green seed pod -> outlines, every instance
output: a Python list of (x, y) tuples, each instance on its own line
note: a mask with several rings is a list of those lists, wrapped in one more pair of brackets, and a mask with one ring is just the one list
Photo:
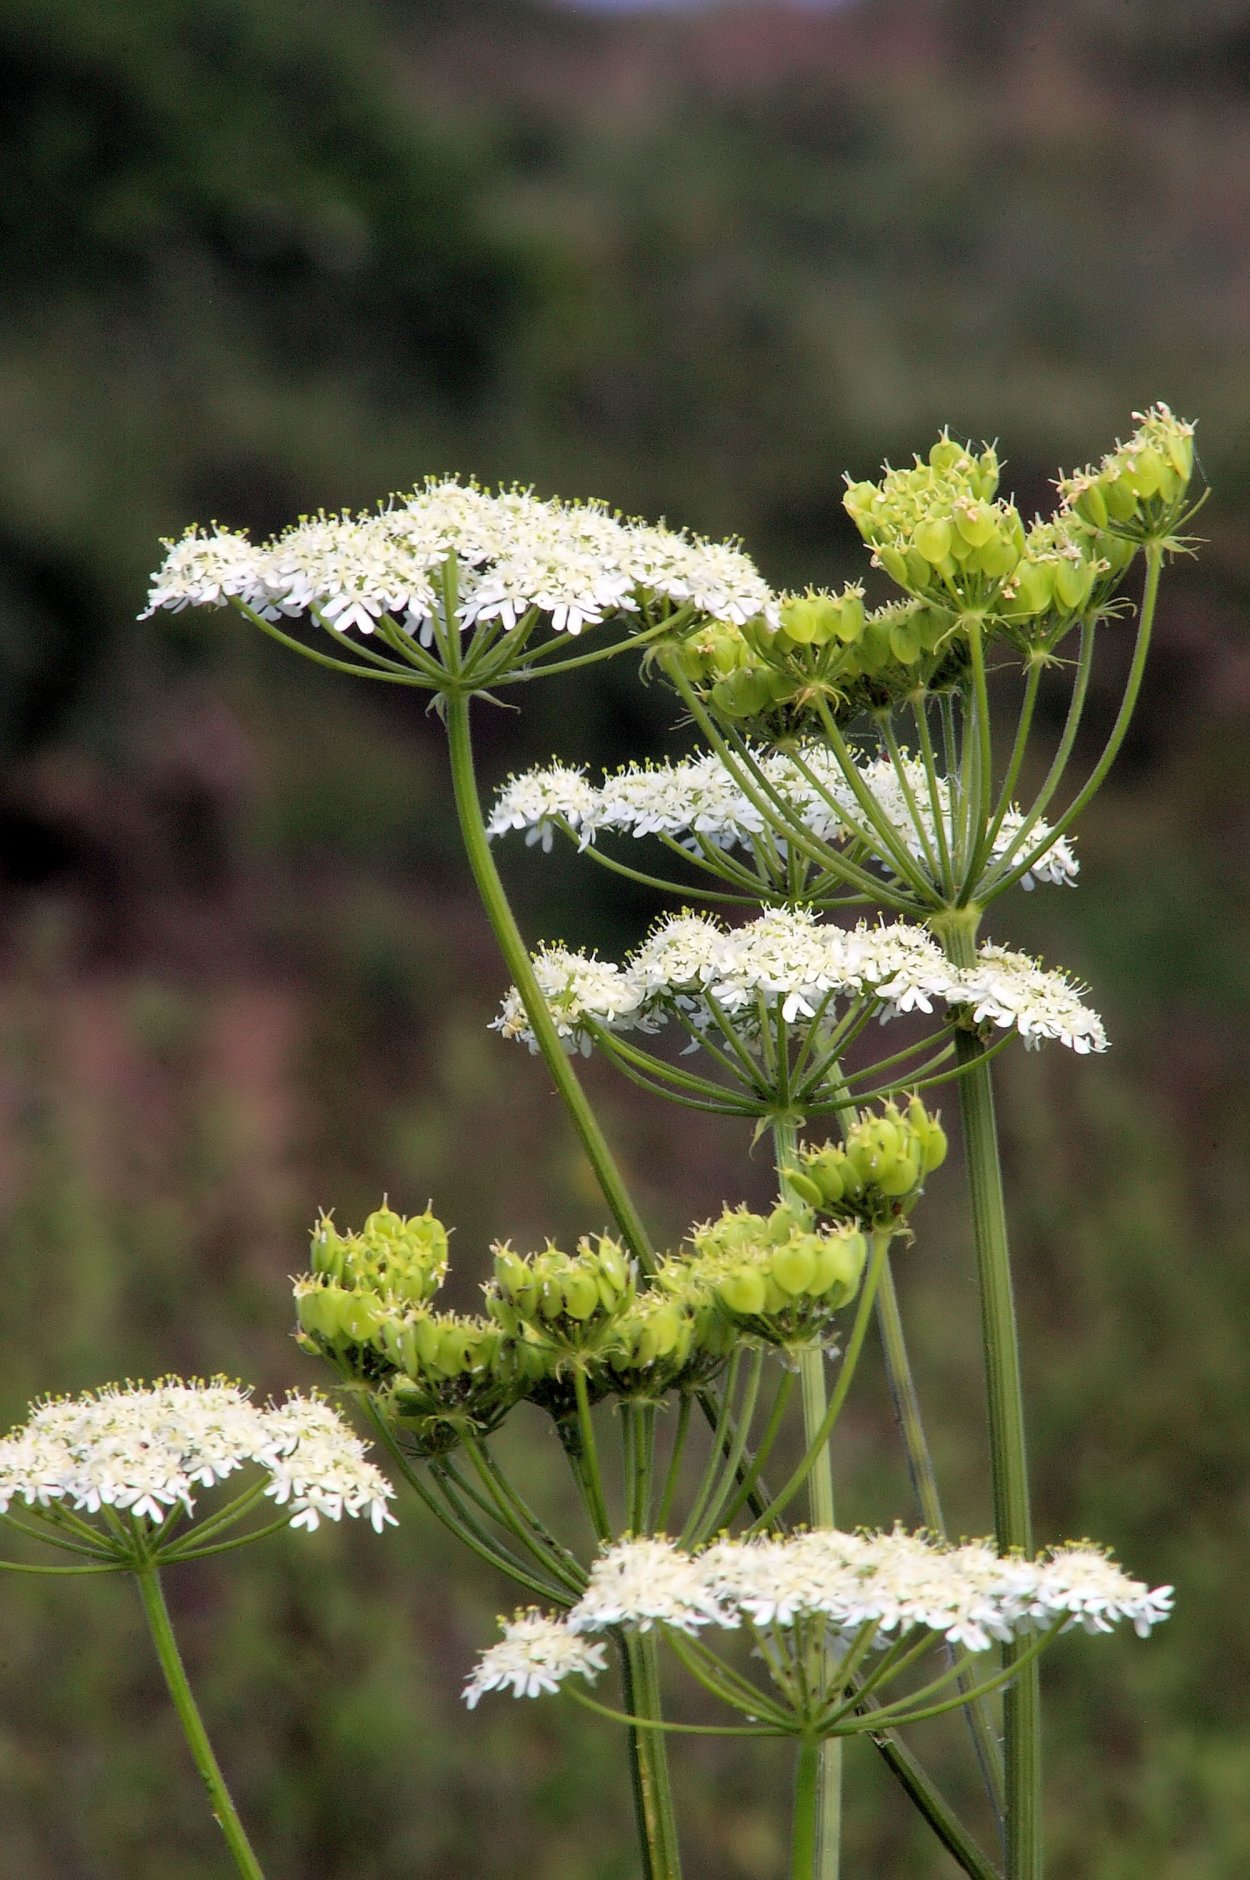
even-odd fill
[(1129, 482), (1122, 474), (1106, 476), (1101, 481), (1109, 519), (1113, 522), (1123, 524), (1135, 519), (1138, 509), (1138, 501), (1136, 493)]
[(839, 599), (833, 624), (834, 633), (841, 644), (852, 644), (861, 636), (864, 627), (865, 615), (862, 594), (855, 588), (847, 588)]
[(782, 1172), (789, 1187), (806, 1203), (813, 1208), (819, 1208), (827, 1198), (818, 1183), (809, 1174), (802, 1171), (788, 1168)]
[(1082, 490), (1075, 499), (1073, 506), (1079, 515), (1096, 529), (1105, 529), (1108, 521), (1107, 505), (1101, 488), (1096, 480)]
[(876, 557), (885, 572), (898, 586), (905, 587), (909, 585), (909, 571), (905, 555), (895, 548), (887, 546), (879, 546), (876, 550)]
[(322, 1285), (312, 1285), (296, 1292), (296, 1313), (298, 1325), (306, 1334), (332, 1343), (340, 1337), (342, 1329), (342, 1302), (349, 1296), (336, 1286)]
[(1094, 568), (1089, 562), (1064, 558), (1057, 565), (1054, 582), (1055, 594), (1061, 605), (1071, 611), (1076, 611), (1085, 606), (1092, 590), (1094, 578)]
[(590, 1318), (600, 1305), (599, 1291), (594, 1275), (584, 1270), (570, 1272), (564, 1279), (562, 1289), (566, 1313), (573, 1319), (584, 1322)]
[(354, 1342), (361, 1344), (371, 1343), (384, 1319), (386, 1307), (374, 1296), (361, 1292), (342, 1294), (343, 1303), (340, 1312), (341, 1333)]
[(781, 620), (782, 630), (791, 641), (798, 645), (809, 645), (824, 641), (828, 637), (823, 617), (827, 610), (827, 603), (813, 596), (785, 602), (781, 610)]
[(817, 1237), (810, 1235), (803, 1235), (776, 1249), (770, 1263), (771, 1276), (781, 1291), (792, 1298), (809, 1291), (817, 1267), (817, 1250), (813, 1243)]
[(875, 1177), (875, 1184), (884, 1195), (894, 1198), (907, 1194), (918, 1185), (922, 1171), (922, 1151), (918, 1140), (913, 1140), (912, 1144), (902, 1153), (883, 1162)]
[[(958, 536), (973, 549), (982, 549), (995, 534), (995, 518), (992, 510), (984, 503), (973, 501), (965, 501), (955, 506), (953, 519)], [(952, 552), (958, 553), (956, 542), (952, 540)]]
[(1166, 464), (1158, 451), (1148, 446), (1135, 448), (1130, 466), (1126, 469), (1126, 480), (1139, 498), (1145, 499), (1160, 494), (1167, 472)]
[(1020, 549), (1008, 531), (995, 536), (977, 551), (977, 559), (980, 570), (989, 580), (1002, 581), (1016, 566), (1020, 558)]
[(1056, 565), (1053, 561), (1026, 561), (1020, 563), (1015, 576), (1015, 592), (1012, 603), (1012, 611), (1030, 615), (1039, 615), (1048, 611), (1054, 597)]
[(921, 647), (920, 634), (914, 618), (909, 617), (897, 622), (889, 628), (889, 645), (894, 658), (904, 665), (913, 665), (920, 659)]
[(918, 524), (913, 534), (913, 546), (926, 563), (938, 569), (948, 558), (951, 550), (952, 530), (950, 521), (938, 517), (927, 519)]
[(856, 1231), (848, 1234), (829, 1235), (823, 1239), (811, 1290), (816, 1297), (832, 1295), (827, 1302), (834, 1306), (847, 1303), (857, 1289), (866, 1261), (867, 1243), (863, 1233)]
[(712, 689), (712, 702), (724, 716), (736, 719), (756, 716), (772, 702), (772, 695), (766, 674), (760, 670), (742, 667), (716, 683)]
[(764, 1277), (758, 1269), (744, 1266), (722, 1278), (716, 1288), (717, 1295), (729, 1311), (744, 1316), (757, 1316), (765, 1309), (766, 1289)]

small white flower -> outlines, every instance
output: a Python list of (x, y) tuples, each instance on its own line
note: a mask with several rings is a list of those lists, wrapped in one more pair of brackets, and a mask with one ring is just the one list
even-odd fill
[[(608, 1029), (653, 1028), (653, 1023), (643, 1010), (645, 990), (632, 975), (618, 966), (560, 946), (548, 946), (533, 958), (534, 973), (565, 1049), (589, 1051), (591, 1042), (584, 1023), (591, 1018)], [(507, 1039), (525, 1042), (533, 1053), (539, 1049), (518, 991), (510, 987), (499, 1015), (490, 1025)]]
[(606, 1666), (605, 1646), (575, 1633), (568, 1624), (530, 1608), (505, 1624), (503, 1639), (482, 1655), (462, 1694), (469, 1708), (475, 1708), (485, 1692), (510, 1689), (515, 1698), (532, 1697), (556, 1691), (564, 1679), (577, 1673), (592, 1682)]

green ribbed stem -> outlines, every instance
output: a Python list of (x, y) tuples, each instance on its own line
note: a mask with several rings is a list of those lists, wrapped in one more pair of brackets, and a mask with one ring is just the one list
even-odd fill
[[(982, 1044), (973, 1033), (961, 1030), (956, 1035), (957, 1058), (962, 1074), (958, 1082), (980, 1295), (996, 1538), (1001, 1551), (1033, 1552), (1020, 1356), (991, 1074)], [(1036, 1658), (1026, 1663), (1004, 1694), (1004, 1755), (1006, 1835), (1006, 1880), (1043, 1880), (1040, 1685)], [(966, 919), (944, 923), (939, 930), (949, 958), (961, 968), (975, 964), (977, 909), (968, 909)], [(1009, 1666), (1028, 1649), (1016, 1643), (1004, 1647), (1004, 1663)]]
[(646, 1272), (654, 1269), (654, 1254), (644, 1225), (556, 1029), (534, 973), (530, 955), (515, 920), (496, 867), (483, 822), (472, 751), (469, 720), (470, 696), (454, 691), (445, 695), (445, 712), (453, 790), (462, 837), (479, 895), (546, 1065), (569, 1114), (610, 1209), (634, 1256)]
[(235, 1809), (203, 1723), (185, 1671), (155, 1565), (134, 1569), (134, 1575), (161, 1668), (191, 1754), (209, 1797), (212, 1812), (223, 1833), (238, 1872), (246, 1880), (265, 1880)]
[[(799, 1748), (799, 1769), (796, 1778), (796, 1814), (800, 1800), (807, 1807), (809, 1785), (814, 1784), (813, 1852), (808, 1866), (801, 1870), (813, 1880), (838, 1880), (840, 1865), (843, 1769), (842, 1743), (838, 1737), (828, 1737), (817, 1748), (803, 1740)], [(802, 1351), (799, 1361), (805, 1445), (810, 1446), (822, 1429), (828, 1408), (824, 1352), (819, 1346)], [(812, 1528), (835, 1527), (835, 1507), (831, 1455), (826, 1442), (815, 1457), (808, 1478), (809, 1511)], [(790, 1117), (777, 1117), (773, 1126), (774, 1152), (782, 1199), (803, 1205), (790, 1188), (783, 1170), (793, 1164), (796, 1151), (796, 1125)], [(813, 1774), (806, 1765), (811, 1754), (817, 1757), (817, 1768)], [(794, 1873), (800, 1872), (796, 1850)]]

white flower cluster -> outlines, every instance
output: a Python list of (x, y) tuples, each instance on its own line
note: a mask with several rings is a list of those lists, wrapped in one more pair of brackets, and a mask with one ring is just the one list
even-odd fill
[[(660, 834), (696, 851), (701, 841), (721, 849), (754, 848), (768, 826), (764, 816), (714, 753), (697, 753), (680, 761), (626, 766), (594, 785), (583, 771), (557, 763), (511, 777), (498, 796), (487, 828), (493, 837), (518, 829), (549, 851), (554, 830), (562, 821), (575, 831), (584, 849), (603, 832), (643, 836)], [(826, 842), (844, 842), (866, 820), (852, 788), (831, 751), (814, 743), (797, 753), (809, 777), (787, 753), (760, 748), (752, 756), (765, 779), (813, 835)], [(868, 759), (857, 766), (861, 781), (911, 857), (925, 867), (938, 850), (933, 803), (923, 763), (904, 754), (901, 766), (907, 789), (889, 758)], [(1040, 820), (1026, 838), (1028, 850), (1042, 849), (1022, 882), (1027, 889), (1037, 882), (1074, 886), (1079, 867), (1067, 837), (1051, 837), (1051, 826)], [(990, 858), (1002, 857), (1023, 826), (1023, 814), (1013, 807), (1005, 813)], [(936, 807), (945, 831), (951, 828), (951, 794), (946, 779), (935, 779)], [(774, 834), (769, 838), (782, 855), (787, 844)]]
[(861, 1641), (867, 1627), (873, 1648), (920, 1629), (969, 1652), (986, 1652), (993, 1643), (1028, 1637), (1061, 1621), (1061, 1629), (1105, 1633), (1126, 1619), (1143, 1638), (1172, 1611), (1173, 1588), (1152, 1589), (1126, 1575), (1103, 1550), (1084, 1542), (1060, 1547), (1034, 1560), (998, 1554), (989, 1541), (952, 1546), (899, 1530), (878, 1535), (829, 1530), (802, 1531), (780, 1538), (728, 1539), (690, 1555), (665, 1538), (630, 1539), (610, 1547), (593, 1566), (586, 1593), (561, 1622), (530, 1613), (505, 1628), (505, 1640), (484, 1655), (465, 1690), (471, 1705), (487, 1690), (511, 1686), (516, 1696), (536, 1695), (575, 1670), (590, 1676), (579, 1653), (587, 1638), (619, 1625), (644, 1631), (661, 1625), (691, 1634), (704, 1628), (787, 1628), (804, 1619), (822, 1618), (834, 1637)]
[(1079, 1054), (1105, 1051), (1109, 1042), (1100, 1016), (1083, 1003), (1080, 986), (1061, 970), (1047, 970), (1026, 956), (988, 942), (979, 949), (977, 964), (961, 974), (963, 992), (975, 1021), (1018, 1030), (1026, 1045), (1034, 1047), (1044, 1040), (1058, 1040)]
[(483, 1693), (510, 1688), (515, 1697), (532, 1697), (557, 1690), (564, 1679), (576, 1673), (592, 1681), (606, 1666), (605, 1647), (571, 1631), (567, 1625), (531, 1608), (504, 1625), (504, 1638), (483, 1654), (463, 1694), (469, 1708), (475, 1708)]
[(321, 1520), (365, 1515), (377, 1531), (395, 1520), (385, 1505), (395, 1492), (366, 1456), (366, 1447), (323, 1399), (291, 1393), (281, 1405), (254, 1406), (244, 1389), (219, 1379), (208, 1382), (167, 1379), (150, 1386), (111, 1386), (75, 1399), (51, 1400), (35, 1405), (27, 1422), (0, 1440), (0, 1515), (16, 1500), (45, 1511), (61, 1503), (88, 1515), (107, 1507), (159, 1524), (176, 1505), (192, 1515), (195, 1489), (212, 1486), (248, 1464), (256, 1464), (271, 1477), (264, 1494), (292, 1512), (290, 1526), (315, 1529)]
[(761, 613), (776, 623), (776, 600), (746, 554), (733, 543), (718, 543), (615, 516), (600, 504), (542, 500), (519, 488), (492, 493), (453, 479), (435, 480), (373, 514), (307, 517), (271, 541), (255, 546), (242, 534), (215, 529), (168, 542), (166, 559), (154, 576), (146, 613), (240, 601), (271, 621), (315, 609), (336, 628), (370, 634), (383, 613), (423, 636), (441, 609), (436, 587), (450, 556), (457, 558), (458, 622), (467, 629), (482, 620), (510, 629), (533, 610), (570, 636), (652, 598), (693, 606), (702, 617), (739, 624)]
[[(812, 1019), (825, 1002), (871, 999), (882, 1021), (908, 1011), (971, 1007), (975, 1021), (1017, 1030), (1029, 1046), (1054, 1038), (1081, 1052), (1107, 1048), (1101, 1019), (1084, 1005), (1072, 980), (1006, 948), (984, 945), (974, 968), (953, 967), (927, 929), (913, 923), (867, 924), (848, 929), (820, 922), (810, 908), (772, 909), (749, 923), (730, 929), (712, 915), (688, 912), (664, 917), (621, 967), (559, 946), (535, 957), (535, 972), (562, 1038), (570, 1048), (590, 1049), (589, 1021), (611, 1030), (654, 1030), (674, 1013), (698, 1032), (714, 1023), (712, 1002), (747, 1036), (757, 1027), (761, 1002), (768, 1012), (779, 1006), (784, 1020)], [(510, 988), (494, 1027), (506, 1037), (538, 1048), (518, 993)]]

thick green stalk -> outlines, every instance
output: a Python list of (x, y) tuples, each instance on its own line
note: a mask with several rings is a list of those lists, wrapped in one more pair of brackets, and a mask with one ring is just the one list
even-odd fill
[[(640, 1840), (647, 1854), (647, 1880), (680, 1880), (681, 1866), (665, 1735), (662, 1729), (641, 1727), (631, 1730), (631, 1761)], [(622, 1641), (627, 1667), (628, 1708), (641, 1724), (661, 1722), (662, 1712), (658, 1665), (658, 1643), (657, 1634), (629, 1632)]]
[[(956, 1035), (961, 1113), (979, 1280), (996, 1536), (1000, 1551), (1033, 1551), (1019, 1347), (991, 1076), (983, 1045), (973, 1033), (961, 1030)], [(1004, 1664), (1026, 1660), (1004, 1696), (1004, 1741), (1007, 1880), (1042, 1880), (1040, 1683), (1036, 1661), (1017, 1643), (1004, 1647)], [(960, 967), (975, 964), (975, 909), (965, 921), (946, 923), (941, 933), (949, 958)]]
[(799, 1739), (797, 1751), (793, 1816), (791, 1871), (792, 1880), (814, 1880), (819, 1873), (818, 1858), (818, 1828), (822, 1751), (821, 1742), (805, 1736)]
[(535, 976), (530, 956), (503, 889), (486, 834), (476, 782), (469, 728), (470, 698), (455, 690), (444, 695), (453, 791), (463, 840), (479, 895), (548, 1070), (567, 1109), (606, 1200), (629, 1247), (645, 1271), (654, 1269), (654, 1255), (645, 1227), (561, 1041)]
[[(875, 1300), (888, 1384), (907, 1459), (908, 1470), (924, 1524), (935, 1536), (945, 1538), (946, 1532), (939, 1491), (906, 1344), (892, 1270), (887, 1261), (882, 1271)], [(1003, 1779), (1001, 1754), (984, 1707), (970, 1704), (967, 1716), (978, 1764), (997, 1820), (1001, 1823), (1003, 1812)]]
[[(819, 1745), (815, 1808), (815, 1841), (809, 1871), (813, 1880), (838, 1880), (840, 1864), (842, 1797), (842, 1743), (832, 1736)], [(825, 1425), (828, 1407), (824, 1350), (816, 1345), (803, 1351), (799, 1361), (805, 1446), (811, 1448)], [(808, 1480), (809, 1511), (812, 1528), (832, 1528), (836, 1522), (831, 1455), (826, 1438), (814, 1458)], [(795, 1162), (796, 1132), (793, 1120), (779, 1116), (774, 1122), (774, 1151), (781, 1196), (788, 1201), (796, 1201), (784, 1171)], [(800, 1743), (800, 1782), (806, 1782), (803, 1760), (810, 1749), (805, 1739)]]
[(214, 1816), (222, 1830), (239, 1874), (246, 1880), (265, 1880), (235, 1809), (203, 1723), (182, 1662), (155, 1564), (134, 1568), (134, 1575), (165, 1681), (197, 1769), (206, 1788)]

